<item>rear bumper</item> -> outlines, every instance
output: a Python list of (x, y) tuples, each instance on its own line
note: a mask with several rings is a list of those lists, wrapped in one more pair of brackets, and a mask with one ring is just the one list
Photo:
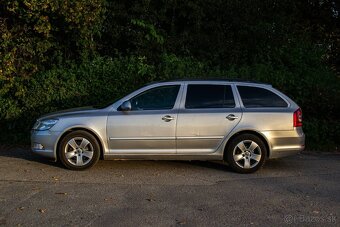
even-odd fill
[(48, 130), (44, 131), (38, 131), (32, 130), (31, 133), (31, 148), (32, 152), (45, 157), (56, 160), (57, 159), (55, 149), (60, 133), (61, 132), (53, 132)]
[(297, 127), (299, 128), (294, 128), (294, 130), (284, 131), (269, 131), (263, 132), (267, 139), (270, 147), (269, 158), (269, 159), (278, 158), (289, 156), (297, 154), (305, 148), (305, 135), (301, 127)]

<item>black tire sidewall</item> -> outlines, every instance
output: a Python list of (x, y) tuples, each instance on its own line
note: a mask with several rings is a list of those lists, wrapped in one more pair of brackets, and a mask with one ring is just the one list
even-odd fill
[[(62, 164), (67, 168), (73, 170), (83, 170), (87, 169), (91, 167), (98, 162), (100, 155), (100, 146), (97, 140), (93, 135), (88, 132), (78, 130), (80, 131), (75, 131), (71, 132), (66, 135), (61, 139), (59, 148), (58, 153), (59, 159)], [(82, 137), (88, 140), (92, 145), (94, 150), (93, 153), (94, 153), (92, 158), (90, 162), (87, 164), (83, 166), (76, 166), (69, 163), (65, 155), (64, 149), (69, 140), (76, 137)]]
[[(267, 149), (264, 142), (258, 136), (251, 134), (241, 134), (232, 139), (232, 140), (228, 146), (226, 152), (226, 157), (227, 161), (230, 166), (235, 172), (242, 173), (252, 173), (256, 171), (262, 167), (264, 165), (267, 154)], [(243, 141), (246, 140), (251, 140), (257, 143), (259, 146), (261, 150), (261, 159), (259, 163), (254, 167), (249, 169), (245, 169), (238, 166), (235, 161), (233, 157), (233, 151), (235, 147), (239, 142)]]

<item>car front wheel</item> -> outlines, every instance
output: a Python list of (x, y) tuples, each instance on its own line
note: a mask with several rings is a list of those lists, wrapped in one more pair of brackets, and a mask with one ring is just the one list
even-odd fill
[(83, 170), (91, 167), (96, 164), (99, 159), (100, 155), (100, 147), (98, 142), (95, 137), (91, 134), (85, 131), (75, 131), (68, 134), (61, 140), (59, 148), (59, 157), (62, 164), (67, 168), (73, 170)]

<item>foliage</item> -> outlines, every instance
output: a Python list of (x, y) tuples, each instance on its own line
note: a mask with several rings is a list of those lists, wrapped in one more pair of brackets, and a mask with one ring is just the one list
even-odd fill
[[(36, 74), (29, 80), (22, 78), (16, 82), (17, 86), (11, 91), (11, 95), (0, 97), (0, 103), (1, 125), (5, 125), (6, 131), (1, 130), (1, 141), (6, 141), (10, 138), (15, 141), (28, 141), (29, 131), (36, 118), (44, 114), (62, 109), (84, 106), (108, 104), (146, 83), (153, 81), (167, 80), (183, 78), (232, 78), (255, 79), (266, 82), (270, 82), (276, 87), (288, 94), (303, 107), (305, 119), (305, 130), (308, 136), (307, 141), (309, 147), (333, 149), (340, 133), (340, 121), (334, 117), (339, 109), (331, 103), (335, 102), (339, 103), (339, 83), (334, 76), (328, 70), (314, 72), (315, 69), (304, 70), (299, 71), (300, 67), (288, 72), (286, 68), (275, 68), (271, 65), (265, 64), (257, 64), (252, 66), (234, 67), (227, 69), (221, 69), (191, 58), (180, 58), (173, 55), (163, 55), (158, 67), (147, 63), (147, 59), (138, 57), (97, 58), (79, 65), (72, 64), (67, 67), (56, 68)], [(322, 78), (318, 76), (321, 72), (324, 76)]]
[[(110, 1), (106, 6), (106, 18), (102, 35), (103, 46), (98, 50), (101, 54), (110, 55), (116, 51), (123, 53), (131, 53), (148, 57), (148, 59), (156, 62), (164, 52), (176, 54), (178, 56), (193, 56), (201, 61), (210, 61), (216, 65), (240, 65), (271, 61), (272, 62), (281, 61), (274, 56), (284, 48), (302, 40), (329, 47), (327, 59), (331, 64), (335, 64), (338, 54), (339, 43), (336, 37), (339, 31), (337, 19), (333, 12), (339, 12), (339, 5), (332, 0), (321, 1), (317, 0), (268, 0), (264, 1), (254, 0), (230, 0), (226, 1), (218, 0), (211, 1), (197, 0), (179, 1), (173, 0), (145, 1), (130, 0), (132, 1)], [(138, 29), (132, 21), (138, 21), (145, 25), (152, 26), (153, 32), (164, 37), (164, 42), (159, 42), (155, 39), (146, 39), (152, 32), (147, 29)]]
[(96, 44), (93, 39), (100, 31), (100, 26), (104, 10), (102, 7), (102, 0), (84, 0), (72, 1), (50, 0), (2, 0), (0, 6), (0, 68), (0, 79), (5, 80), (12, 80), (16, 77), (28, 77), (41, 70), (48, 68), (56, 62), (61, 63), (66, 60), (73, 60), (80, 56), (86, 56), (94, 52)]
[(289, 0), (285, 1), (275, 0), (215, 0), (211, 1), (141, 0), (118, 1), (110, 0), (0, 0), (0, 143), (17, 142), (28, 142), (29, 130), (35, 118), (45, 113), (66, 108), (104, 103), (109, 102), (150, 81), (193, 77), (237, 78), (267, 82), (278, 88), (294, 99), (303, 109), (305, 118), (304, 129), (307, 135), (307, 147), (317, 149), (336, 149), (336, 142), (340, 140), (339, 111), (340, 96), (339, 67), (339, 31), (338, 20), (339, 4), (333, 0)]

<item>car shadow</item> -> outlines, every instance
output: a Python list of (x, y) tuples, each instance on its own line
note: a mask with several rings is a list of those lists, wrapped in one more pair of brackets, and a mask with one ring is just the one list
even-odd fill
[(43, 157), (33, 153), (30, 149), (30, 147), (25, 145), (20, 146), (16, 145), (0, 145), (0, 156), (5, 157), (20, 159), (39, 163), (49, 165), (53, 165), (53, 166), (62, 168), (59, 162), (55, 162), (54, 160)]
[[(235, 173), (235, 171), (231, 168), (227, 162), (221, 161), (172, 161), (175, 162), (185, 164), (198, 167), (211, 169), (221, 171), (225, 171), (233, 173)], [(289, 170), (293, 170), (297, 167), (292, 163), (291, 162), (291, 158), (287, 157), (289, 158), (274, 159), (266, 160), (265, 164), (264, 165), (260, 170), (264, 168), (267, 171), (272, 171)]]
[(228, 171), (232, 172), (233, 171), (228, 164), (228, 163), (221, 161), (200, 161), (197, 160), (193, 161), (172, 161), (170, 162), (185, 164), (185, 165), (189, 165), (199, 167), (211, 169), (222, 171)]

